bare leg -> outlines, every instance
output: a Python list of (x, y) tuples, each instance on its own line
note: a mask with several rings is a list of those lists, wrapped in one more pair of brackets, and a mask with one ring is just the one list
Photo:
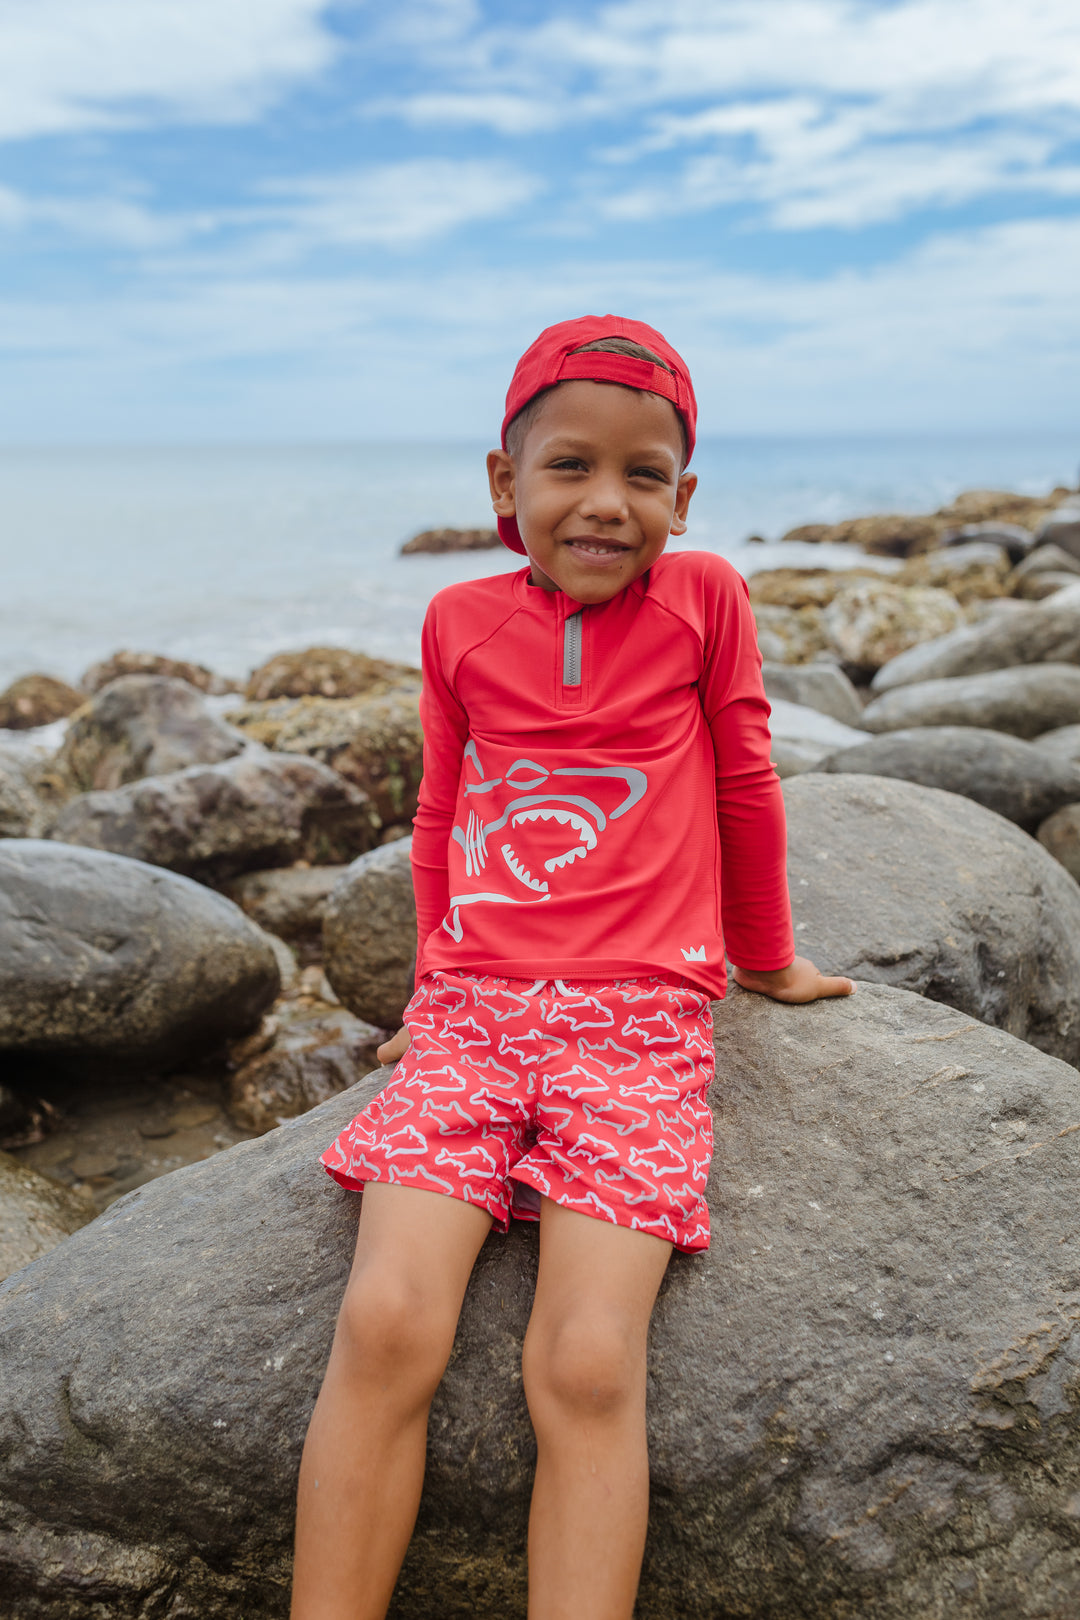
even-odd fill
[(422, 1487), (429, 1406), (449, 1358), (466, 1283), (492, 1221), (484, 1210), (448, 1196), (389, 1184), (369, 1183), (364, 1193), (355, 1260), (340, 1313), (328, 1367), (307, 1436), (300, 1473), (292, 1620), (382, 1620), (412, 1532)]
[(569, 1211), (544, 1198), (541, 1208), (541, 1253), (536, 1298), (526, 1338), (523, 1365), (526, 1392), (539, 1448), (529, 1531), (529, 1618), (536, 1620), (629, 1620), (634, 1607), (647, 1526), (649, 1480), (645, 1425), (647, 1325), (671, 1251), (669, 1242)]

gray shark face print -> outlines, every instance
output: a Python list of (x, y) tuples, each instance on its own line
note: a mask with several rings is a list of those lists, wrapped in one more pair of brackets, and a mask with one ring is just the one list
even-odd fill
[(464, 752), (467, 781), (463, 795), (468, 808), (464, 826), (454, 824), (451, 835), (464, 853), (466, 878), (483, 880), (483, 891), (451, 896), (451, 914), (442, 925), (457, 939), (461, 938), (460, 906), (481, 902), (510, 904), (539, 903), (572, 886), (576, 870), (598, 846), (610, 824), (633, 809), (647, 792), (646, 773), (632, 767), (546, 767), (527, 757), (517, 758), (502, 775), (486, 775), (476, 744), (471, 739)]

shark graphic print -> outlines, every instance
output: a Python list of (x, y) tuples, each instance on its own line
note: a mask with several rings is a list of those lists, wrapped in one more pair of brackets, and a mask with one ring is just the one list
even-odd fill
[(464, 780), (459, 817), (451, 829), (450, 901), (442, 927), (457, 943), (462, 941), (469, 923), (464, 908), (480, 905), (543, 905), (554, 896), (580, 889), (581, 868), (600, 847), (613, 824), (635, 810), (648, 791), (647, 774), (633, 766), (547, 766), (523, 755), (512, 760), (502, 772), (486, 772), (477, 743), (470, 739), (464, 751)]
[(658, 1236), (689, 1253), (708, 1247), (709, 1219), (705, 1193), (712, 1151), (712, 1117), (707, 1095), (715, 1064), (709, 998), (690, 984), (647, 978), (613, 982), (540, 980), (435, 972), (424, 977), (405, 1013), (411, 1044), (385, 1088), (321, 1156), (328, 1173), (349, 1189), (374, 1180), (443, 1194), (482, 1206), (504, 1231), (512, 1216), (535, 1221), (543, 1196), (579, 1213)]

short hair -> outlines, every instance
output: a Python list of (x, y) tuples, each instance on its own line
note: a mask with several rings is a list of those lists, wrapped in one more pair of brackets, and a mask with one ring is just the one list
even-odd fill
[[(573, 353), (606, 352), (623, 355), (652, 363), (671, 373), (672, 369), (666, 362), (646, 347), (630, 339), (618, 336), (611, 336), (594, 340), (572, 351)], [(506, 429), (506, 449), (513, 459), (519, 454), (526, 434), (536, 417), (546, 397), (562, 384), (556, 383), (534, 395), (511, 420)], [(682, 440), (682, 467), (686, 466), (688, 445), (685, 425), (681, 416), (676, 412)]]

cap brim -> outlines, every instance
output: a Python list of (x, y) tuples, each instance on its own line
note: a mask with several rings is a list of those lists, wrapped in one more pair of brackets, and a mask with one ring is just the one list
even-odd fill
[(526, 555), (526, 549), (521, 539), (515, 516), (506, 517), (500, 516), (497, 519), (497, 527), (500, 538), (507, 547), (518, 554)]

